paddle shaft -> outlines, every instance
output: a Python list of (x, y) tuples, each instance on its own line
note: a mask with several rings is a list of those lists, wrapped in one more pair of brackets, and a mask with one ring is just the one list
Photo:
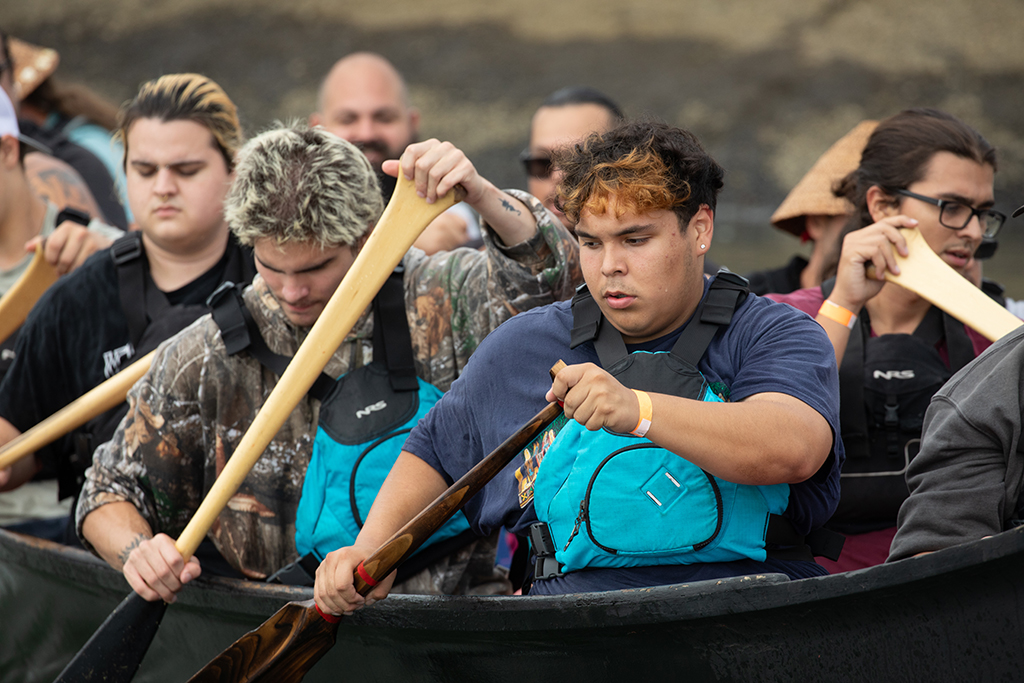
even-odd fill
[[(446, 521), (465, 504), (468, 499), (474, 496), (563, 411), (556, 402), (547, 406), (451, 486), (432, 503), (396, 533), (360, 565), (362, 572), (369, 576), (375, 584), (384, 579), (412, 554)], [(361, 595), (367, 595), (374, 586), (365, 581), (358, 569), (354, 576), (354, 586)], [(551, 370), (552, 377), (566, 365), (560, 361)]]
[(0, 300), (0, 342), (4, 341), (22, 325), (33, 306), (41, 296), (58, 278), (57, 271), (45, 260), (44, 248), (41, 243), (36, 249), (32, 260), (26, 270)]
[[(193, 676), (188, 683), (232, 682), (237, 683), (298, 683), (314, 664), (334, 645), (340, 617), (323, 614), (312, 600), (288, 603), (259, 627), (243, 636)], [(563, 412), (558, 403), (551, 403), (508, 438), (397, 532), (359, 566), (375, 583), (386, 577), (519, 454)], [(361, 594), (366, 595), (373, 587), (361, 578), (358, 569), (354, 576), (354, 585)], [(551, 370), (552, 377), (566, 365), (560, 360)]]
[[(1024, 323), (954, 270), (934, 252), (917, 229), (903, 229), (902, 233), (907, 241), (908, 257), (895, 253), (895, 257), (901, 272), (897, 275), (887, 270), (885, 276), (886, 280), (912, 291), (990, 340), (995, 341)], [(873, 268), (869, 267), (869, 275), (873, 274)]]
[(214, 522), (294, 408), (306, 393), (412, 244), (429, 223), (463, 196), (460, 187), (430, 205), (417, 196), (414, 182), (399, 176), (394, 193), (384, 213), (347, 273), (250, 426), (198, 509), (176, 542), (177, 549), (186, 561), (194, 553)]
[(14, 439), (0, 447), (0, 469), (7, 467), (80, 426), (97, 416), (124, 402), (129, 390), (146, 372), (150, 366), (155, 355), (155, 350), (135, 361), (121, 371)]

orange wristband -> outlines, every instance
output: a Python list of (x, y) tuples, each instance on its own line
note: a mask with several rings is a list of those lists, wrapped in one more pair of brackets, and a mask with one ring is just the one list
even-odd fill
[(631, 433), (636, 436), (641, 437), (645, 436), (651, 425), (653, 414), (653, 409), (652, 402), (648, 394), (643, 391), (632, 389), (637, 397), (639, 404), (639, 412), (640, 416), (637, 425)]
[(848, 329), (852, 329), (858, 317), (851, 311), (829, 300), (825, 300), (819, 309), (818, 314), (847, 327)]

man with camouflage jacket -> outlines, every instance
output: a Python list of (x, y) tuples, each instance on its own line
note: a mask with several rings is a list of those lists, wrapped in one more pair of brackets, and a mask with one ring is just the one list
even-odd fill
[[(183, 562), (171, 539), (183, 530), (279, 378), (246, 350), (228, 356), (218, 325), (208, 315), (163, 345), (147, 374), (128, 394), (131, 408), (112, 441), (98, 449), (77, 509), (78, 532), (86, 545), (122, 572), (143, 598), (172, 601), (180, 587), (201, 573), (196, 558)], [(352, 145), (321, 130), (298, 128), (271, 129), (243, 147), (224, 213), (240, 242), (253, 245), (259, 275), (242, 297), (271, 352), (292, 356), (346, 273), (382, 209), (377, 180), (367, 159)], [(413, 179), (420, 194), (432, 201), (460, 183), (467, 192), (466, 200), (486, 223), (485, 251), (462, 249), (428, 257), (414, 248), (404, 258), (403, 289), (417, 375), (443, 391), (453, 382), (482, 338), (516, 312), (570, 297), (579, 272), (578, 247), (570, 234), (533, 196), (499, 190), (479, 175), (463, 153), (450, 144), (431, 140), (411, 145), (398, 161), (388, 161), (384, 171)], [(299, 403), (211, 529), (209, 539), (231, 566), (250, 578), (263, 578), (295, 558), (295, 515), (319, 417), (320, 402), (307, 396)], [(324, 372), (335, 378), (371, 362), (373, 317), (368, 309), (327, 365)], [(441, 569), (447, 575), (432, 577), (436, 591), (453, 591), (459, 571)], [(463, 568), (474, 559), (472, 548), (451, 561)]]

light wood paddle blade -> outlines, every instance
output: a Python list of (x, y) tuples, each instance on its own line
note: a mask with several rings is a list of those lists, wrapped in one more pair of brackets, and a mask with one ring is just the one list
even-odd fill
[[(400, 176), (389, 204), (338, 288), (313, 326), (198, 509), (176, 542), (176, 547), (186, 561), (192, 556), (216, 519), (301, 398), (306, 394), (331, 357), (418, 236), (434, 218), (461, 199), (464, 192), (460, 186), (432, 204), (417, 196), (413, 182)], [(107, 637), (99, 637), (99, 631), (67, 666), (54, 683), (101, 681), (108, 683), (125, 683), (133, 677), (149, 645), (149, 641), (126, 650), (117, 635), (132, 628), (143, 630), (135, 621), (138, 617), (127, 611), (122, 615), (118, 607), (105, 624)]]
[[(299, 683), (315, 664), (335, 643), (337, 625), (341, 618), (322, 614), (312, 600), (288, 603), (258, 628), (244, 635), (190, 679), (189, 683)], [(444, 492), (438, 498), (395, 534), (361, 564), (361, 568), (376, 582), (383, 580), (509, 463), (532, 444), (563, 413), (558, 403), (551, 403), (513, 434)], [(360, 594), (366, 595), (372, 588), (356, 571), (353, 583)], [(552, 377), (566, 365), (560, 360), (551, 370)]]
[(90, 420), (125, 401), (128, 392), (135, 383), (144, 376), (150, 366), (155, 355), (153, 351), (132, 363), (121, 371), (14, 439), (0, 447), (0, 469), (7, 467), (86, 423)]
[(908, 257), (903, 257), (896, 253), (896, 260), (901, 272), (898, 276), (886, 271), (885, 276), (887, 280), (916, 293), (990, 340), (995, 341), (1024, 323), (1018, 318), (997, 303), (944, 262), (931, 248), (917, 229), (904, 229), (902, 232), (908, 243)]
[(42, 295), (58, 278), (57, 271), (44, 259), (44, 248), (41, 244), (35, 251), (34, 257), (26, 270), (0, 300), (0, 342), (4, 341), (22, 325), (31, 309)]

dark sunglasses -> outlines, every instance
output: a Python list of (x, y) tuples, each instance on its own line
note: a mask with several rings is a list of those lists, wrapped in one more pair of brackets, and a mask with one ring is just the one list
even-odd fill
[(520, 159), (528, 176), (539, 179), (547, 179), (551, 176), (552, 170), (552, 162), (550, 158), (530, 156), (529, 150), (524, 150), (520, 155)]

